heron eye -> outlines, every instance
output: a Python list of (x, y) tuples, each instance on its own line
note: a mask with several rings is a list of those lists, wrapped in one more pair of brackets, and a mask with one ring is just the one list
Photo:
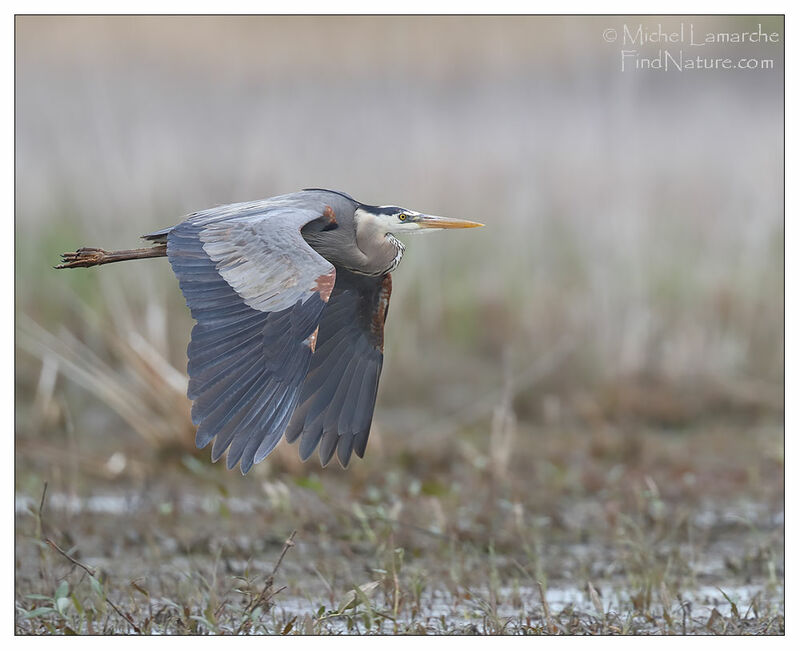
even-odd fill
[(400, 221), (405, 221), (407, 217), (407, 215), (403, 213), (401, 213), (398, 217)]

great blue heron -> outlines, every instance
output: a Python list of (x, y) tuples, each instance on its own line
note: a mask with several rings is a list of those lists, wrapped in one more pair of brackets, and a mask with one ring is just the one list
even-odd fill
[(425, 229), (468, 228), (483, 224), (425, 214), (395, 206), (364, 205), (341, 191), (309, 189), (263, 200), (222, 206), (190, 214), (181, 224), (143, 236), (153, 247), (111, 252), (87, 247), (63, 255), (59, 268), (89, 267), (118, 261), (167, 256), (196, 323), (188, 349), (189, 397), (192, 401), (192, 421), (197, 426), (196, 443), (201, 449), (213, 440), (212, 461), (216, 461), (227, 451), (228, 469), (239, 463), (243, 474), (273, 451), (283, 433), (290, 443), (300, 438), (299, 455), (305, 462), (319, 444), (320, 463), (327, 465), (335, 451), (341, 465), (346, 468), (353, 453), (364, 456), (372, 419), (383, 358), (383, 332), (391, 291), (391, 274), (403, 257), (404, 246), (394, 235)]

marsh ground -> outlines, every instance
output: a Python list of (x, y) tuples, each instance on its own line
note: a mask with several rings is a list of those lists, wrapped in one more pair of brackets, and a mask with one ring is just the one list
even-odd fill
[[(763, 424), (740, 427), (710, 424), (698, 432), (638, 431), (635, 436), (612, 430), (594, 433), (582, 428), (519, 430), (508, 462), (499, 468), (485, 451), (489, 433), (473, 430), (454, 449), (409, 449), (400, 441), (387, 442), (352, 469), (298, 472), (277, 461), (244, 478), (188, 454), (141, 474), (126, 468), (110, 479), (109, 462), (91, 472), (75, 459), (33, 471), (28, 468), (16, 502), (17, 631), (21, 633), (72, 632), (140, 632), (389, 633), (783, 633), (783, 489), (780, 450), (772, 448), (776, 427)], [(274, 596), (253, 607), (292, 530), (298, 532), (273, 578)], [(45, 538), (96, 572), (96, 580), (47, 544)], [(520, 454), (519, 439), (533, 439), (536, 454)], [(45, 477), (50, 479), (41, 514), (41, 494)], [(133, 622), (128, 622), (102, 599), (107, 598)]]

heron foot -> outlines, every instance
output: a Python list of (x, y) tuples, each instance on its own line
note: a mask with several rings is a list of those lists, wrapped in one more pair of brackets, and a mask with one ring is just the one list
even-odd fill
[(97, 248), (83, 247), (74, 252), (68, 252), (61, 255), (62, 260), (61, 264), (55, 266), (56, 269), (89, 267), (102, 264), (108, 255), (107, 251)]

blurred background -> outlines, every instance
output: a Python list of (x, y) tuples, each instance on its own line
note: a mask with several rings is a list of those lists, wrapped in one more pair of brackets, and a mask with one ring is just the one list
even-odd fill
[[(184, 473), (191, 457), (209, 466), (209, 449), (194, 453), (185, 372), (191, 318), (166, 260), (142, 261), (89, 270), (54, 271), (60, 253), (86, 245), (112, 249), (136, 247), (139, 235), (176, 223), (190, 211), (315, 187), (342, 189), (365, 203), (403, 205), (420, 211), (482, 221), (487, 228), (406, 239), (407, 253), (394, 278), (383, 374), (367, 457), (346, 471), (298, 462), (296, 450), (284, 444), (252, 473), (258, 478), (315, 476), (353, 486), (388, 468), (400, 469), (434, 496), (452, 491), (450, 470), (461, 465), (513, 483), (502, 489), (510, 499), (525, 499), (532, 480), (548, 486), (580, 456), (605, 455), (635, 473), (645, 434), (696, 455), (693, 439), (715, 433), (702, 458), (709, 468), (740, 444), (746, 458), (729, 479), (748, 492), (767, 482), (778, 496), (782, 486), (784, 305), (783, 150), (783, 20), (779, 17), (181, 17), (22, 17), (16, 19), (16, 468), (19, 493), (39, 495), (43, 476), (80, 496), (93, 492), (93, 482), (144, 481), (168, 467)], [(778, 32), (779, 42), (695, 46), (661, 43), (623, 44), (624, 28), (676, 32), (683, 23), (700, 41), (707, 32)], [(758, 61), (756, 69), (698, 70), (621, 69), (621, 49), (656, 58), (660, 51)], [(239, 476), (214, 465), (212, 472), (244, 491)], [(692, 467), (693, 481), (703, 484), (704, 466)]]
[[(365, 202), (407, 205), (420, 210), (484, 221), (485, 230), (409, 239), (408, 255), (396, 277), (376, 426), (403, 433), (403, 447), (424, 454), (429, 426), (491, 402), (511, 382), (514, 411), (524, 421), (570, 418), (655, 420), (678, 427), (700, 417), (783, 410), (783, 78), (781, 46), (718, 46), (712, 53), (774, 59), (774, 70), (621, 71), (620, 45), (604, 42), (605, 28), (677, 29), (692, 22), (696, 32), (783, 31), (776, 18), (624, 19), (605, 17), (20, 17), (17, 22), (17, 322), (19, 327), (17, 436), (57, 440), (64, 435), (58, 423), (68, 421), (88, 447), (96, 436), (115, 448), (134, 437), (129, 429), (160, 429), (150, 398), (149, 372), (177, 391), (165, 405), (185, 427), (188, 405), (180, 401), (191, 320), (168, 265), (163, 259), (76, 272), (54, 272), (59, 253), (82, 245), (135, 248), (139, 235), (177, 222), (190, 211), (313, 187), (341, 189)], [(640, 51), (655, 57), (656, 45)]]

